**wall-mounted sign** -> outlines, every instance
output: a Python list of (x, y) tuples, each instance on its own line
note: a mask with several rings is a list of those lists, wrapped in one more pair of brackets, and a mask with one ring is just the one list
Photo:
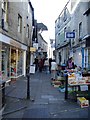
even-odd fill
[(33, 43), (33, 47), (37, 49), (38, 49), (38, 43)]
[(75, 32), (66, 32), (66, 38), (75, 38)]

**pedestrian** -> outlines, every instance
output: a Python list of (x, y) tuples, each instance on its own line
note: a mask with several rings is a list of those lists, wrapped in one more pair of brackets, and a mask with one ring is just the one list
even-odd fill
[(47, 74), (48, 72), (49, 62), (47, 58), (44, 63), (44, 68), (46, 72)]
[(56, 75), (57, 65), (55, 60), (52, 60), (51, 65), (51, 80), (55, 80), (56, 79)]
[(43, 66), (43, 61), (42, 57), (39, 61), (39, 71), (42, 72)]
[(74, 68), (74, 63), (72, 58), (73, 57), (69, 58), (67, 65), (67, 68), (70, 69), (74, 69), (75, 67)]
[(49, 71), (51, 74), (51, 66), (52, 58), (49, 58)]
[(34, 60), (35, 67), (35, 71), (39, 70), (38, 69), (38, 58), (37, 56)]

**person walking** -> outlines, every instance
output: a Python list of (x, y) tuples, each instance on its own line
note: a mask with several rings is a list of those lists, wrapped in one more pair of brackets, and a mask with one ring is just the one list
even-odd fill
[(38, 69), (38, 57), (36, 57), (34, 61), (35, 67), (35, 71), (39, 70)]
[(49, 58), (49, 71), (51, 74), (51, 66), (52, 58)]
[(42, 57), (39, 61), (39, 71), (42, 72), (43, 66), (43, 61)]
[(56, 79), (56, 75), (57, 65), (55, 60), (52, 60), (51, 65), (51, 80), (55, 80)]
[(48, 72), (49, 62), (47, 58), (44, 63), (44, 68), (46, 72), (47, 74)]

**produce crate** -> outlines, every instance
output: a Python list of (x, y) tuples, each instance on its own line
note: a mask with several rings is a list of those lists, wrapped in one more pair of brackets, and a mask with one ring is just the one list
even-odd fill
[(77, 97), (77, 103), (82, 107), (80, 108), (89, 107), (89, 101), (84, 97)]

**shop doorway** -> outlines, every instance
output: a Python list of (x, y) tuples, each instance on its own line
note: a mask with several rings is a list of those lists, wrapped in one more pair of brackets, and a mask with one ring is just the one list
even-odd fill
[(2, 76), (2, 80), (9, 80), (10, 78), (10, 64), (9, 60), (10, 56), (10, 50), (9, 46), (3, 43), (2, 43), (1, 56), (2, 56), (1, 59), (2, 57), (1, 66)]

